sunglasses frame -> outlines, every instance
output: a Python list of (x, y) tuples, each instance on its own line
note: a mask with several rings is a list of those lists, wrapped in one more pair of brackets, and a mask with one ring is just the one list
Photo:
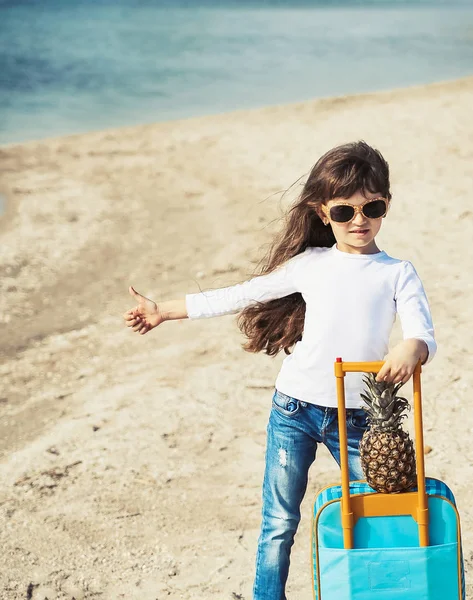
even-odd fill
[[(336, 223), (348, 223), (354, 220), (357, 214), (361, 212), (365, 218), (370, 219), (384, 218), (388, 212), (389, 206), (389, 202), (386, 198), (380, 197), (376, 197), (367, 200), (360, 205), (354, 205), (348, 202), (338, 202), (334, 204), (329, 208), (324, 204), (321, 205), (322, 210), (329, 219)], [(352, 218), (346, 221), (336, 221), (331, 218), (330, 212), (331, 208), (336, 206), (349, 206), (354, 209), (354, 213)], [(362, 211), (365, 205), (378, 200), (382, 200), (385, 204), (385, 210), (384, 214), (379, 217), (369, 217)]]

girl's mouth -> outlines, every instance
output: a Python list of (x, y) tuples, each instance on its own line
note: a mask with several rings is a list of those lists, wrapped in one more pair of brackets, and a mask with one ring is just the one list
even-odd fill
[(357, 229), (359, 230), (354, 230), (349, 233), (352, 233), (360, 236), (363, 235), (367, 234), (369, 231), (369, 229)]

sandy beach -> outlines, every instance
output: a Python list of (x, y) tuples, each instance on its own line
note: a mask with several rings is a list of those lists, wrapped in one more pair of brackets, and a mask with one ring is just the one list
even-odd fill
[[(473, 78), (395, 91), (338, 98), (88, 134), (0, 148), (0, 191), (8, 200), (6, 213), (0, 219), (0, 366), (1, 540), (0, 599), (250, 600), (259, 523), (266, 426), (275, 378), (283, 358), (244, 353), (235, 316), (167, 323), (143, 337), (126, 328), (121, 315), (135, 304), (127, 292), (129, 284), (158, 302), (207, 288), (222, 287), (250, 278), (280, 222), (281, 216), (300, 190), (300, 180), (323, 152), (338, 144), (361, 138), (380, 149), (391, 166), (393, 205), (379, 236), (379, 246), (391, 255), (412, 261), (423, 280), (431, 306), (439, 349), (435, 360), (423, 370), (427, 475), (443, 479), (454, 491), (461, 515), (467, 586), (473, 598), (473, 508), (470, 503), (473, 478), (473, 412), (469, 406), (473, 380), (471, 309), (473, 298), (473, 214), (471, 195), (473, 176)], [(293, 550), (288, 592), (289, 600), (311, 599), (310, 520), (313, 498), (320, 488), (339, 479), (338, 468), (325, 449), (320, 449), (302, 508), (303, 517)]]

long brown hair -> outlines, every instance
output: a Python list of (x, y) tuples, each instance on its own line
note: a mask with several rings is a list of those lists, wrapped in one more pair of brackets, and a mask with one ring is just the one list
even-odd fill
[[(349, 198), (358, 191), (366, 196), (366, 192), (379, 193), (386, 199), (390, 199), (389, 168), (388, 164), (379, 152), (362, 140), (336, 147), (324, 154), (313, 167), (299, 197), (286, 215), (284, 228), (274, 239), (266, 255), (261, 262), (258, 275), (268, 274), (293, 257), (303, 252), (309, 247), (332, 247), (336, 241), (330, 224), (324, 225), (317, 213), (317, 207), (333, 198)], [(242, 347), (249, 352), (264, 352), (272, 357), (282, 350), (288, 355), (292, 348), (302, 337), (305, 314), (305, 301), (300, 293), (294, 293), (288, 296), (266, 302), (250, 305), (241, 312), (238, 319), (238, 327), (249, 339)]]

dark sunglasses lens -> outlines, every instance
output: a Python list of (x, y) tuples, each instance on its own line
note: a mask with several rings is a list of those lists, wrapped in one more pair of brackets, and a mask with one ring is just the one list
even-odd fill
[(382, 200), (375, 200), (364, 205), (363, 210), (364, 215), (368, 218), (375, 219), (384, 216), (386, 209), (386, 203)]
[(332, 221), (341, 223), (350, 221), (354, 215), (354, 207), (347, 205), (335, 205), (330, 208), (330, 217)]

